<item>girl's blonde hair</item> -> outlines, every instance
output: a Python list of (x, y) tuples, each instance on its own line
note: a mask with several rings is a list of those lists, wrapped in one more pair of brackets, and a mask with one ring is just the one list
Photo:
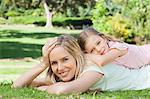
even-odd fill
[[(62, 35), (57, 38), (57, 42), (56, 45), (58, 45), (62, 47), (66, 50), (73, 56), (76, 61), (76, 65), (77, 67), (74, 79), (77, 79), (80, 74), (83, 70), (83, 66), (85, 65), (84, 61), (83, 52), (82, 52), (80, 47), (75, 38), (71, 36), (67, 35)], [(61, 81), (52, 71), (51, 67), (51, 63), (50, 65), (47, 72), (47, 77), (49, 77), (52, 82), (53, 83)]]
[(110, 37), (105, 35), (102, 33), (95, 30), (94, 28), (90, 27), (85, 29), (80, 33), (80, 34), (78, 38), (78, 42), (83, 52), (84, 50), (85, 52), (85, 47), (86, 41), (88, 37), (93, 35), (97, 35), (109, 41), (112, 41), (117, 42), (115, 41), (120, 42), (122, 41), (115, 39), (114, 39)]

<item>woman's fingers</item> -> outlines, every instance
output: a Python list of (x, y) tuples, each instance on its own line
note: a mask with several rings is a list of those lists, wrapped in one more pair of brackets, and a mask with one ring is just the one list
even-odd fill
[(51, 38), (47, 40), (47, 41), (42, 48), (42, 51), (44, 51), (48, 49), (55, 41), (54, 42), (54, 38)]
[(43, 56), (47, 56), (53, 49), (56, 45), (57, 43), (58, 42), (54, 42), (50, 47), (49, 45), (49, 49), (48, 47), (44, 52), (43, 50)]
[(50, 61), (48, 54), (49, 56), (49, 54), (53, 49), (56, 45), (57, 43), (57, 39), (55, 38), (53, 39), (49, 39), (43, 47), (42, 49), (43, 57), (42, 61), (43, 63), (46, 67), (50, 66), (49, 60)]
[(56, 44), (57, 40), (57, 38), (52, 38), (48, 39), (48, 40), (42, 48), (42, 52), (44, 56), (47, 51), (51, 46)]

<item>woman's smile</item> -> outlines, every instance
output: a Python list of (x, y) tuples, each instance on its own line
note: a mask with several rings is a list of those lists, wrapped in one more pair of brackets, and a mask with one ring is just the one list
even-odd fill
[(66, 77), (68, 75), (69, 71), (66, 71), (59, 73), (62, 77)]

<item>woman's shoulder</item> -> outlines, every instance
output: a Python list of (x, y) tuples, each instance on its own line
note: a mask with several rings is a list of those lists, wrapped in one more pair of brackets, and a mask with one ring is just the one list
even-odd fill
[(100, 67), (91, 61), (89, 60), (85, 60), (85, 65), (83, 71), (83, 73), (89, 71), (93, 71), (103, 73), (102, 67)]
[(113, 63), (109, 63), (104, 66), (99, 66), (93, 62), (89, 60), (85, 60), (85, 64), (84, 68), (90, 68), (91, 67), (95, 68), (104, 69), (106, 67), (113, 67), (117, 65), (118, 68), (118, 66), (121, 67), (118, 65)]
[(86, 59), (85, 60), (85, 67), (92, 66), (97, 66), (95, 63), (90, 60)]

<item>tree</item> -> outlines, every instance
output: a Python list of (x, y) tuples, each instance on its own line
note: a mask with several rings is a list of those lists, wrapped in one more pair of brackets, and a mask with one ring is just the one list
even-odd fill
[(46, 15), (46, 20), (47, 18), (46, 22), (46, 26), (44, 27), (48, 27), (52, 28), (53, 27), (52, 22), (52, 18), (54, 14), (58, 11), (61, 11), (61, 9), (64, 5), (66, 1), (67, 0), (61, 0), (63, 1), (57, 0), (44, 0), (44, 7)]
[(44, 0), (44, 7), (46, 15), (47, 20), (46, 23), (46, 27), (51, 27), (49, 28), (53, 27), (52, 23), (52, 19), (53, 15), (57, 12), (63, 12), (61, 13), (67, 12), (67, 9), (71, 9), (71, 13), (76, 16), (79, 15), (79, 13), (78, 15), (80, 9), (79, 8), (79, 7), (88, 8), (88, 9), (85, 13), (85, 15), (89, 12), (91, 11), (88, 11), (92, 9), (93, 6), (94, 8), (95, 2), (96, 4), (95, 0)]

